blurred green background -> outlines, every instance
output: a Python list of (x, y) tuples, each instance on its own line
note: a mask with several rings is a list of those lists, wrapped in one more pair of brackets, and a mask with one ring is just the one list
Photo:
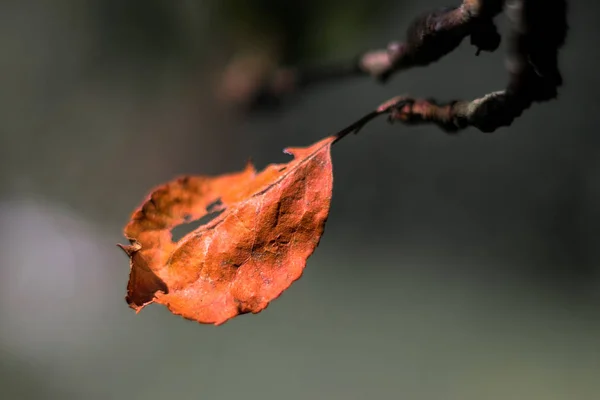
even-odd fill
[(343, 127), (391, 96), (407, 93), (443, 99), (468, 98), (502, 88), (506, 78), (502, 51), (477, 57), (467, 43), (438, 64), (400, 74), (383, 87), (366, 78), (312, 88), (270, 112), (248, 113), (221, 94), (224, 73), (239, 55), (261, 55), (265, 64), (301, 64), (341, 58), (400, 39), (412, 18), (444, 1), (235, 1), (4, 0), (0, 2), (0, 399), (228, 399), (579, 400), (597, 399), (600, 388), (600, 147), (598, 97), (600, 50), (596, 43), (598, 1), (571, 2), (569, 37), (560, 59), (565, 82), (558, 101), (532, 107), (510, 128), (486, 135), (470, 129), (453, 138), (432, 127), (405, 127), (376, 122), (334, 147), (334, 197), (325, 235), (301, 279), (260, 314), (239, 317), (219, 327), (204, 326), (173, 316), (162, 306), (150, 306), (137, 315), (124, 302), (129, 262), (115, 244), (124, 241), (120, 230), (151, 187), (184, 173), (215, 174), (241, 169), (249, 156), (260, 166), (286, 160), (283, 147), (306, 145)]

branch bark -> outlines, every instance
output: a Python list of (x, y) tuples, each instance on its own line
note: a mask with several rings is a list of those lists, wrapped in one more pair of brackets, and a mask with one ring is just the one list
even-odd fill
[(511, 22), (509, 36), (507, 66), (509, 73), (509, 82), (504, 90), (492, 92), (474, 100), (455, 100), (444, 103), (429, 99), (395, 98), (385, 104), (389, 105), (395, 103), (402, 105), (390, 108), (390, 121), (410, 124), (433, 123), (449, 133), (469, 127), (474, 127), (484, 132), (491, 132), (501, 127), (508, 126), (535, 102), (542, 102), (556, 98), (558, 87), (562, 85), (562, 78), (558, 66), (558, 51), (564, 43), (567, 31), (566, 12), (566, 0), (465, 0), (458, 6), (435, 10), (416, 18), (408, 28), (404, 42), (393, 42), (386, 49), (369, 51), (360, 55), (352, 62), (307, 69), (290, 68), (277, 71), (263, 86), (257, 96), (257, 101), (279, 98), (314, 84), (351, 77), (369, 75), (384, 83), (395, 73), (415, 67), (426, 66), (437, 61), (457, 48), (465, 38), (470, 37), (470, 42), (480, 51), (496, 51), (501, 39), (493, 20), (504, 9)]

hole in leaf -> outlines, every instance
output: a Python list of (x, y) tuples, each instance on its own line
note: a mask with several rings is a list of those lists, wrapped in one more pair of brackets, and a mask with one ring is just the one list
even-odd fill
[(217, 198), (216, 200), (211, 203), (206, 207), (206, 211), (209, 213), (212, 213), (219, 210), (223, 205), (221, 198)]
[[(190, 222), (179, 225), (172, 229), (171, 233), (173, 242), (177, 242), (186, 235), (201, 226), (208, 223), (221, 214), (225, 210), (219, 210), (214, 212), (210, 212), (206, 215), (199, 219), (190, 221)], [(186, 216), (186, 222), (189, 218), (189, 216)]]

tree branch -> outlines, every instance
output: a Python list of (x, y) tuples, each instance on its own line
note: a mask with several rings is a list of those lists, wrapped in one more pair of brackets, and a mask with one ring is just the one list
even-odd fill
[(400, 121), (409, 124), (434, 123), (447, 132), (453, 132), (472, 126), (484, 132), (491, 132), (501, 127), (509, 125), (535, 102), (547, 101), (557, 97), (557, 89), (562, 83), (562, 78), (558, 68), (558, 50), (564, 43), (567, 30), (565, 0), (515, 0), (507, 4), (507, 12), (512, 24), (509, 51), (507, 63), (510, 76), (506, 90), (491, 93), (471, 101), (456, 100), (440, 105), (434, 100), (416, 100), (404, 97), (396, 98), (385, 104), (399, 103), (398, 107), (390, 107), (390, 122)]
[(477, 55), (482, 51), (494, 51), (498, 48), (501, 38), (492, 19), (502, 10), (502, 0), (464, 0), (460, 6), (444, 8), (427, 13), (415, 19), (407, 30), (405, 42), (392, 42), (387, 49), (368, 52), (361, 56), (359, 60), (359, 68), (364, 72), (382, 81), (387, 80), (393, 73), (419, 66), (425, 66), (437, 61), (458, 47), (465, 38), (470, 36), (471, 42), (477, 49)]
[(397, 103), (403, 105), (389, 108), (389, 121), (409, 124), (434, 123), (447, 132), (454, 132), (471, 126), (485, 132), (491, 132), (501, 127), (509, 125), (535, 102), (546, 101), (557, 97), (557, 88), (563, 83), (558, 67), (558, 50), (563, 44), (567, 33), (566, 12), (566, 0), (464, 0), (460, 6), (444, 8), (427, 13), (415, 19), (408, 28), (404, 42), (393, 42), (386, 49), (369, 51), (360, 55), (351, 62), (305, 69), (295, 68), (280, 69), (267, 79), (255, 96), (255, 105), (269, 103), (314, 84), (359, 76), (371, 76), (384, 83), (395, 73), (415, 67), (426, 66), (437, 61), (458, 47), (465, 38), (470, 37), (471, 44), (477, 48), (477, 55), (482, 51), (493, 51), (497, 49), (501, 39), (493, 20), (504, 8), (511, 22), (509, 36), (507, 66), (510, 77), (505, 90), (493, 92), (471, 101), (456, 100), (441, 104), (435, 100), (413, 99), (406, 97), (392, 99), (387, 105)]
[(392, 42), (384, 49), (368, 51), (349, 61), (305, 68), (280, 68), (267, 77), (255, 95), (254, 103), (267, 104), (312, 85), (353, 77), (372, 76), (381, 82), (386, 82), (394, 73), (414, 67), (425, 66), (438, 60), (458, 47), (465, 38), (470, 36), (471, 42), (477, 49), (477, 56), (482, 51), (494, 51), (498, 48), (501, 38), (492, 19), (501, 12), (503, 0), (464, 0), (460, 6), (443, 8), (424, 14), (413, 21), (407, 30), (405, 42)]

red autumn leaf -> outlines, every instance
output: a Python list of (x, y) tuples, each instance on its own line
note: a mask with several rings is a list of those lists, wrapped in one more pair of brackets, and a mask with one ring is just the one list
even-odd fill
[[(331, 136), (305, 148), (294, 148), (285, 150), (295, 158), (287, 164), (272, 164), (258, 174), (250, 163), (244, 171), (219, 177), (188, 176), (177, 179), (154, 190), (143, 204), (134, 213), (124, 232), (132, 245), (120, 247), (130, 256), (130, 275), (126, 300), (136, 311), (153, 302), (162, 304), (175, 314), (204, 323), (220, 324), (237, 315), (250, 312), (257, 314), (301, 276), (307, 260), (319, 243), (329, 211), (332, 189), (331, 145), (339, 137)], [(189, 233), (176, 243), (172, 241), (172, 229), (178, 225), (199, 219), (212, 212), (221, 210), (225, 212)]]

